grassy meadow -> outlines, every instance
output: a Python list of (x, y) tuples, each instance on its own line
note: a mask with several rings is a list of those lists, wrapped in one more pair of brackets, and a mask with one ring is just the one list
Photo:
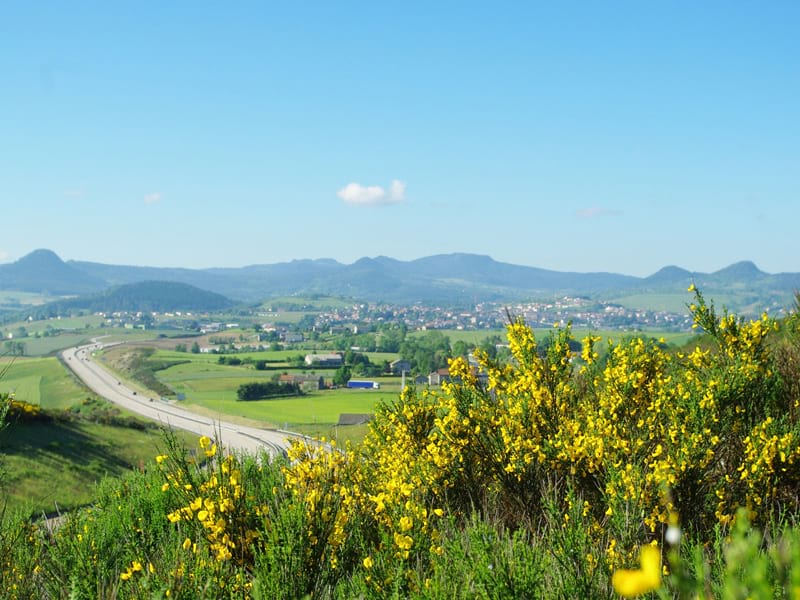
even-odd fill
[(0, 371), (6, 370), (0, 381), (0, 393), (13, 393), (17, 399), (48, 409), (64, 409), (79, 403), (89, 395), (86, 389), (78, 382), (67, 368), (55, 357), (18, 357), (13, 359), (0, 357)]
[[(217, 355), (189, 355), (185, 353), (159, 352), (153, 355), (154, 360), (170, 360), (191, 358), (191, 362), (176, 365), (156, 372), (157, 378), (176, 392), (185, 394), (184, 404), (190, 408), (194, 406), (203, 408), (207, 414), (230, 415), (251, 419), (282, 427), (292, 427), (299, 424), (337, 424), (340, 413), (372, 413), (377, 402), (381, 400), (389, 401), (396, 397), (400, 390), (400, 378), (372, 378), (381, 383), (381, 390), (335, 389), (314, 391), (298, 397), (244, 402), (237, 400), (236, 391), (241, 384), (253, 381), (268, 380), (278, 372), (299, 373), (298, 369), (282, 368), (271, 370), (259, 371), (247, 366), (230, 366), (217, 364)], [(313, 372), (329, 380), (333, 376), (333, 370), (320, 369)], [(269, 360), (264, 355), (277, 353), (253, 353), (254, 360)]]
[[(153, 458), (164, 445), (163, 433), (156, 428), (122, 426), (72, 419), (54, 419), (49, 421), (13, 424), (0, 435), (0, 452), (5, 473), (3, 497), (9, 510), (38, 515), (73, 509), (92, 502), (98, 484), (105, 478), (121, 476), (153, 462)], [(197, 437), (179, 432), (178, 436), (188, 444), (194, 445)]]
[[(40, 409), (44, 417), (28, 421), (13, 422), (0, 436), (0, 454), (5, 473), (4, 496), (10, 509), (21, 509), (33, 514), (55, 511), (56, 506), (67, 509), (91, 502), (95, 484), (107, 476), (119, 476), (150, 461), (163, 439), (159, 431), (133, 419), (130, 414), (94, 397), (56, 357), (0, 358), (0, 394), (12, 394), (15, 400)], [(197, 436), (180, 434), (181, 438), (193, 443)]]

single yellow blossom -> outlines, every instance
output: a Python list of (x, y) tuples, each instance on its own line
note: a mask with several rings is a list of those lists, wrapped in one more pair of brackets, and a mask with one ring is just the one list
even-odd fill
[(661, 586), (661, 558), (659, 548), (650, 544), (642, 547), (640, 555), (641, 569), (619, 569), (612, 575), (612, 584), (615, 591), (623, 597), (632, 598), (657, 589)]

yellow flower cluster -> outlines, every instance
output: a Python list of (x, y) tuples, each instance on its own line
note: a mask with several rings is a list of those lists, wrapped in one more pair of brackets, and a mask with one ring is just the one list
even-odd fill
[(7, 418), (11, 421), (22, 420), (20, 421), (33, 420), (41, 415), (41, 409), (39, 405), (31, 404), (25, 401), (19, 400), (9, 396), (8, 403), (8, 409)]
[[(205, 457), (215, 459), (199, 482), (192, 483), (193, 477), (184, 467), (165, 473), (167, 481), (162, 487), (163, 491), (176, 490), (185, 503), (167, 515), (167, 519), (174, 524), (182, 521), (200, 524), (210, 551), (217, 561), (227, 561), (235, 557), (240, 563), (250, 552), (250, 545), (259, 536), (255, 529), (245, 526), (242, 521), (241, 506), (244, 493), (244, 483), (238, 460), (232, 453), (219, 457), (217, 446), (207, 437), (203, 435), (198, 442)], [(191, 549), (196, 554), (199, 548), (188, 537), (184, 544), (185, 551)], [(160, 454), (155, 460), (162, 468), (169, 457)]]
[[(546, 480), (566, 481), (583, 501), (582, 517), (590, 532), (607, 531), (614, 520), (638, 515), (646, 541), (666, 530), (673, 510), (685, 515), (688, 527), (703, 528), (730, 521), (738, 506), (762, 506), (776, 500), (788, 480), (784, 475), (800, 463), (798, 436), (790, 431), (795, 424), (777, 418), (782, 411), (766, 335), (778, 327), (767, 315), (748, 323), (726, 313), (719, 317), (696, 290), (692, 316), (713, 342), (683, 353), (669, 353), (657, 341), (636, 338), (608, 344), (606, 356), (600, 361), (599, 338), (584, 338), (581, 351), (576, 353), (569, 326), (553, 330), (543, 348), (530, 328), (518, 320), (507, 327), (511, 360), (501, 364), (477, 352), (482, 378), (461, 357), (450, 362), (451, 381), (438, 390), (404, 391), (397, 401), (380, 409), (363, 446), (355, 451), (331, 452), (301, 444), (290, 454), (293, 462), (286, 475), (289, 487), (305, 498), (309, 512), (320, 512), (337, 524), (329, 540), (337, 548), (348, 521), (371, 519), (401, 559), (438, 552), (437, 516), (443, 507), (456, 514), (491, 496), (513, 513), (528, 520), (541, 504)], [(607, 567), (613, 570), (630, 560), (638, 545), (612, 538), (605, 553)]]

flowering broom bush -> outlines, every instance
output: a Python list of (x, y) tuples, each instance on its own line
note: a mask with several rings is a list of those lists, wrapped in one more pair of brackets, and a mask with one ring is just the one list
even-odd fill
[[(439, 525), (443, 512), (464, 519), (472, 510), (495, 514), (506, 527), (534, 530), (547, 520), (554, 501), (568, 521), (572, 504), (579, 503), (581, 522), (588, 535), (604, 542), (598, 561), (609, 571), (636, 562), (640, 545), (661, 540), (672, 513), (681, 514), (684, 530), (700, 536), (733, 522), (737, 509), (744, 506), (753, 522), (764, 524), (785, 511), (797, 515), (800, 480), (800, 441), (796, 417), (799, 398), (786, 393), (767, 335), (779, 326), (766, 315), (748, 322), (725, 312), (719, 315), (692, 286), (696, 298), (691, 308), (695, 326), (708, 334), (712, 344), (685, 353), (669, 354), (657, 343), (637, 338), (609, 346), (605, 360), (599, 360), (596, 337), (584, 339), (580, 356), (572, 351), (570, 326), (551, 332), (545, 351), (539, 351), (533, 331), (520, 320), (508, 325), (508, 338), (513, 361), (501, 364), (479, 354), (480, 371), (472, 370), (462, 357), (450, 362), (451, 381), (438, 390), (405, 391), (396, 402), (380, 408), (363, 446), (334, 456), (299, 443), (292, 452), (293, 465), (286, 470), (287, 485), (299, 495), (316, 500), (308, 504), (309, 514), (334, 523), (327, 545), (332, 553), (344, 546), (349, 522), (368, 523), (373, 550), (362, 559), (374, 569), (373, 551), (413, 565), (434, 563), (442, 550)], [(409, 569), (406, 591), (416, 591), (415, 572)], [(385, 574), (377, 572), (371, 583), (380, 591)], [(333, 512), (333, 497), (341, 500)]]

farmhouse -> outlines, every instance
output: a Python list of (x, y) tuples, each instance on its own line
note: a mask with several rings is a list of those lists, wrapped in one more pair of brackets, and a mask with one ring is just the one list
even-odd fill
[(324, 389), (324, 377), (310, 374), (284, 374), (279, 377), (279, 383), (295, 384), (299, 385), (302, 390), (309, 391)]
[[(438, 386), (445, 382), (450, 382), (452, 379), (448, 368), (444, 368), (433, 372), (428, 375), (428, 384), (431, 386)], [(470, 369), (473, 375), (477, 377), (478, 381), (485, 385), (488, 383), (488, 374), (473, 366)], [(460, 378), (458, 378), (454, 381), (460, 382)]]
[(338, 368), (343, 364), (343, 360), (341, 354), (332, 353), (328, 354), (306, 354), (304, 361), (307, 366), (326, 368)]
[(398, 359), (391, 362), (390, 365), (391, 372), (397, 376), (403, 372), (409, 373), (411, 370), (411, 364), (409, 361), (402, 359)]
[(448, 368), (444, 368), (431, 372), (428, 376), (428, 384), (432, 386), (437, 386), (441, 385), (441, 383), (450, 381), (450, 373)]

